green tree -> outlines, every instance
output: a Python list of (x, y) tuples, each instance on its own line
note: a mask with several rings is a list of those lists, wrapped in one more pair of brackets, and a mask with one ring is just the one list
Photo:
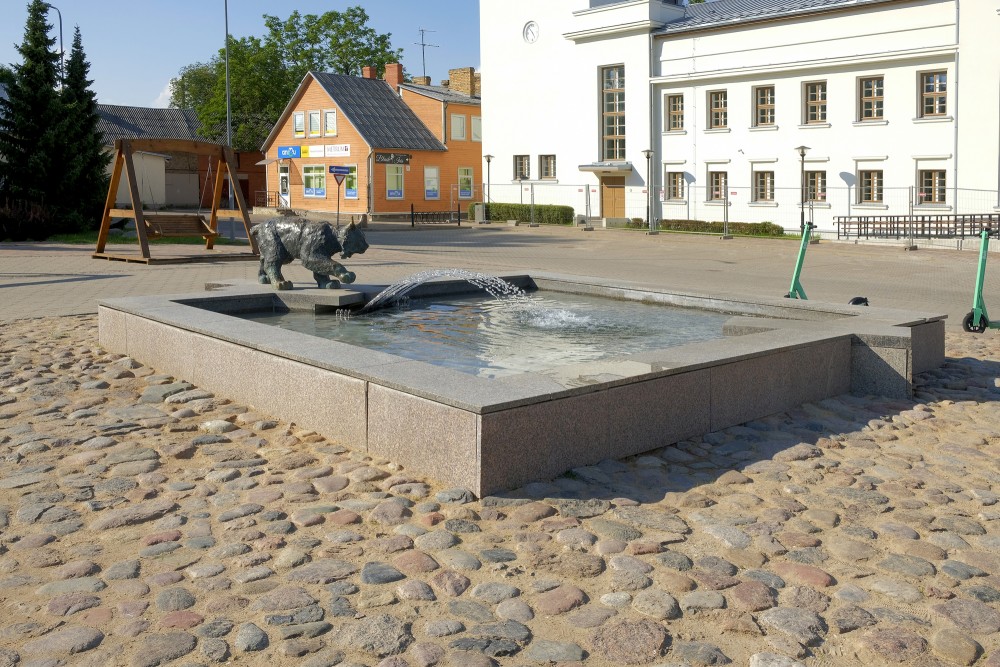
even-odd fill
[(66, 225), (71, 229), (79, 230), (94, 229), (98, 227), (108, 188), (107, 166), (112, 158), (105, 148), (104, 138), (98, 129), (99, 118), (95, 93), (90, 88), (92, 81), (87, 78), (90, 66), (84, 53), (80, 29), (76, 26), (69, 59), (67, 64), (65, 81), (60, 96), (64, 111), (62, 135), (64, 144), (69, 150), (64, 160), (61, 206), (66, 212)]
[[(0, 167), (0, 203), (40, 207), (52, 210), (59, 187), (59, 173), (52, 159), (60, 142), (61, 106), (56, 88), (59, 57), (54, 51), (55, 38), (48, 37), (51, 26), (46, 20), (47, 4), (41, 0), (32, 0), (29, 5), (23, 42), (17, 47), (22, 63), (12, 65), (7, 87), (7, 100), (0, 99)], [(0, 234), (15, 238), (22, 237), (45, 238), (51, 230), (37, 226), (26, 229), (17, 226), (16, 216), (9, 220)]]
[[(268, 32), (263, 38), (251, 37), (229, 40), (230, 102), (233, 126), (233, 147), (239, 150), (258, 150), (306, 73), (311, 71), (359, 75), (363, 66), (374, 66), (382, 74), (387, 64), (401, 60), (402, 50), (391, 48), (391, 33), (379, 34), (367, 24), (369, 17), (361, 6), (342, 11), (329, 11), (321, 15), (293, 13), (286, 20), (264, 14), (264, 24)], [(188, 65), (170, 82), (171, 106), (195, 109), (202, 124), (202, 135), (221, 142), (226, 140), (225, 49), (221, 49), (210, 62)]]

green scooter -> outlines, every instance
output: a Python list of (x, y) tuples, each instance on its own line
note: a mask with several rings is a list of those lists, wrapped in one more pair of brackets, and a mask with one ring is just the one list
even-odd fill
[(993, 323), (989, 321), (982, 292), (984, 284), (989, 242), (991, 235), (995, 238), (1000, 237), (1000, 230), (994, 231), (987, 225), (980, 233), (981, 242), (973, 303), (973, 310), (968, 313), (963, 320), (963, 327), (966, 332), (981, 333), (988, 328), (1000, 328), (1000, 322)]
[[(807, 300), (805, 292), (800, 283), (799, 279), (807, 248), (810, 242), (811, 233), (816, 225), (811, 222), (806, 222), (800, 226), (801, 232), (801, 243), (797, 259), (794, 270), (789, 292), (784, 297)], [(853, 298), (847, 303), (850, 305), (859, 305), (868, 306), (869, 304), (867, 297), (858, 296)]]

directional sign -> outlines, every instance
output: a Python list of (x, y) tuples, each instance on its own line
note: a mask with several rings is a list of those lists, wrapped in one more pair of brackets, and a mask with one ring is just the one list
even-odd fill
[[(350, 167), (344, 166), (329, 166), (329, 173), (336, 175), (350, 175), (351, 171)], [(341, 178), (338, 182), (342, 182)]]

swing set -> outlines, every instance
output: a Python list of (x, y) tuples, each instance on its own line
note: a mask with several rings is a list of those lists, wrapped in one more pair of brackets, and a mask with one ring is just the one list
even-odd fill
[[(246, 202), (238, 185), (235, 155), (230, 147), (203, 141), (172, 139), (141, 138), (116, 140), (112, 173), (95, 251), (91, 258), (151, 264), (203, 261), (207, 259), (216, 260), (259, 260), (259, 251), (253, 235)], [(207, 221), (202, 212), (176, 212), (144, 211), (137, 180), (133, 155), (137, 152), (170, 153), (185, 153), (208, 157), (208, 173), (211, 177), (213, 160), (218, 166), (214, 180), (211, 210)], [(218, 218), (220, 217), (242, 218), (251, 252), (157, 258), (150, 257), (149, 240), (154, 238), (183, 237), (203, 237), (206, 250), (212, 250), (218, 235)], [(112, 218), (134, 219), (140, 256), (130, 253), (111, 253), (105, 251)], [(237, 210), (219, 209), (225, 173), (228, 173), (232, 191), (238, 206)], [(114, 208), (123, 170), (127, 180), (131, 209)]]

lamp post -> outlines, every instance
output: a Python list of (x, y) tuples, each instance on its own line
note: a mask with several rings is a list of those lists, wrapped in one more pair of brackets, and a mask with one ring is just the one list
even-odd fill
[(491, 200), (490, 193), (490, 165), (492, 160), (494, 156), (489, 154), (483, 156), (486, 162), (487, 166), (486, 196), (486, 203), (489, 204)]
[(647, 149), (642, 151), (647, 163), (646, 182), (647, 186), (646, 209), (648, 229), (648, 235), (658, 234), (654, 227), (653, 220), (651, 216), (652, 184), (650, 179), (651, 169), (651, 159), (654, 153), (653, 149)]
[[(228, 0), (224, 0), (225, 26), (225, 56), (226, 60), (225, 69), (226, 116), (227, 142), (227, 147), (232, 148), (232, 132), (230, 90), (229, 61), (229, 42), (228, 19)], [(234, 206), (233, 202), (234, 196), (233, 188), (238, 186), (238, 183), (233, 183), (232, 177), (229, 178), (229, 188), (228, 207), (231, 211)]]
[(804, 159), (807, 152), (810, 148), (803, 145), (794, 149), (800, 154), (800, 231), (805, 231), (805, 215), (806, 187), (805, 178)]
[(60, 66), (60, 89), (62, 89), (64, 82), (64, 59), (63, 36), (61, 12), (59, 9), (50, 3), (46, 3), (46, 7), (49, 9), (53, 9), (57, 12), (59, 29), (59, 44)]

